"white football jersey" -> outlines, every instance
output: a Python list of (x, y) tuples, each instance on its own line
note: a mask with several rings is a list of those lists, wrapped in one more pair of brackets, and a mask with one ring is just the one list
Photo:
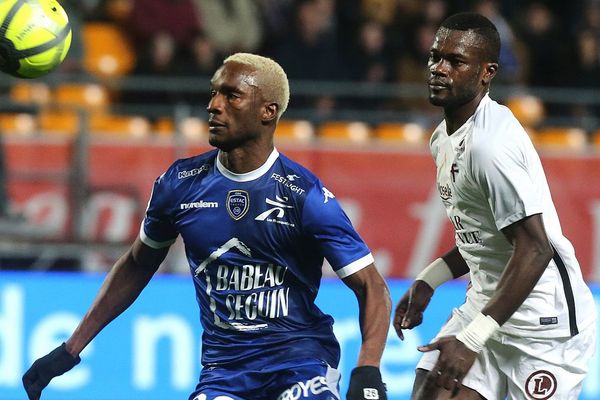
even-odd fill
[(540, 159), (528, 135), (509, 109), (492, 100), (486, 94), (475, 112), (451, 137), (447, 134), (445, 121), (440, 124), (433, 133), (430, 144), (433, 157), (437, 166), (437, 186), (448, 216), (454, 226), (456, 245), (469, 267), (472, 286), (467, 294), (466, 310), (476, 313), (485, 306), (493, 294), (514, 248), (500, 230), (513, 223), (533, 214), (542, 214), (546, 231), (555, 252), (553, 259), (527, 299), (502, 327), (501, 332), (534, 337), (550, 337), (572, 336), (596, 319), (595, 303), (590, 291), (583, 279), (573, 246), (563, 235)]

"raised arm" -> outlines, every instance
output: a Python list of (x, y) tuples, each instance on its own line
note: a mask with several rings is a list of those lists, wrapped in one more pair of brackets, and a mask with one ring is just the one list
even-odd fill
[(106, 277), (93, 303), (67, 342), (55, 349), (47, 355), (35, 361), (31, 367), (23, 376), (23, 384), (30, 400), (39, 400), (42, 391), (54, 377), (61, 375), (69, 370), (79, 363), (79, 354), (100, 331), (111, 321), (127, 309), (139, 295), (159, 267), (168, 252), (168, 248), (156, 249), (147, 246), (138, 238), (131, 247), (115, 264)]
[[(382, 382), (379, 370), (381, 358), (385, 345), (389, 328), (391, 308), (391, 301), (389, 291), (386, 283), (373, 264), (343, 279), (344, 283), (355, 293), (359, 306), (359, 318), (362, 338), (362, 342), (356, 368), (352, 371), (347, 399), (352, 400), (374, 398), (386, 400), (385, 388)], [(376, 390), (379, 397), (364, 397), (367, 396), (375, 396), (375, 393), (365, 395), (365, 390)]]

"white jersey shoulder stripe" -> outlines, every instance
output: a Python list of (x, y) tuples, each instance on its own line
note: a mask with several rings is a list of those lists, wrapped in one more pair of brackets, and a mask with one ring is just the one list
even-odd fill
[(162, 242), (156, 241), (147, 236), (147, 235), (144, 230), (144, 223), (142, 222), (139, 235), (142, 242), (143, 243), (150, 247), (155, 249), (159, 249), (170, 246), (171, 245), (177, 240), (175, 239), (171, 240)]
[(337, 276), (342, 279), (355, 273), (373, 263), (374, 263), (374, 259), (371, 252), (363, 257), (343, 267), (336, 271)]

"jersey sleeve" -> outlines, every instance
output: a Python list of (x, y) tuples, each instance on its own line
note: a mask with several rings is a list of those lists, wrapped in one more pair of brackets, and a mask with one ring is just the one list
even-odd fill
[(161, 248), (169, 246), (174, 243), (178, 235), (172, 218), (170, 213), (172, 204), (171, 197), (172, 191), (170, 188), (168, 177), (170, 172), (166, 173), (157, 178), (154, 184), (143, 222), (140, 231), (140, 238), (143, 243), (153, 248)]
[(340, 278), (344, 278), (364, 268), (375, 261), (369, 249), (355, 229), (333, 194), (318, 181), (308, 192), (303, 211), (303, 223), (307, 233), (313, 237), (333, 269)]
[(532, 175), (536, 169), (528, 168), (529, 159), (528, 153), (536, 151), (532, 148), (528, 149), (527, 144), (515, 137), (517, 135), (507, 135), (504, 141), (485, 144), (472, 153), (472, 166), (475, 178), (485, 191), (498, 231), (528, 216), (541, 213), (543, 209), (542, 204), (542, 195), (534, 183), (537, 178)]

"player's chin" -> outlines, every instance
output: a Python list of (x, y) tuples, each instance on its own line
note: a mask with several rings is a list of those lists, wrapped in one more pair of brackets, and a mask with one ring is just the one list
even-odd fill
[(219, 148), (221, 148), (223, 143), (222, 139), (219, 135), (209, 132), (208, 137), (208, 142), (211, 146)]
[(228, 152), (232, 150), (234, 146), (230, 141), (224, 140), (224, 139), (221, 135), (217, 135), (209, 133), (208, 140), (209, 145), (218, 149), (224, 152)]
[(431, 91), (428, 98), (430, 103), (435, 106), (445, 106), (449, 103), (447, 98), (444, 96), (437, 94), (431, 93)]

